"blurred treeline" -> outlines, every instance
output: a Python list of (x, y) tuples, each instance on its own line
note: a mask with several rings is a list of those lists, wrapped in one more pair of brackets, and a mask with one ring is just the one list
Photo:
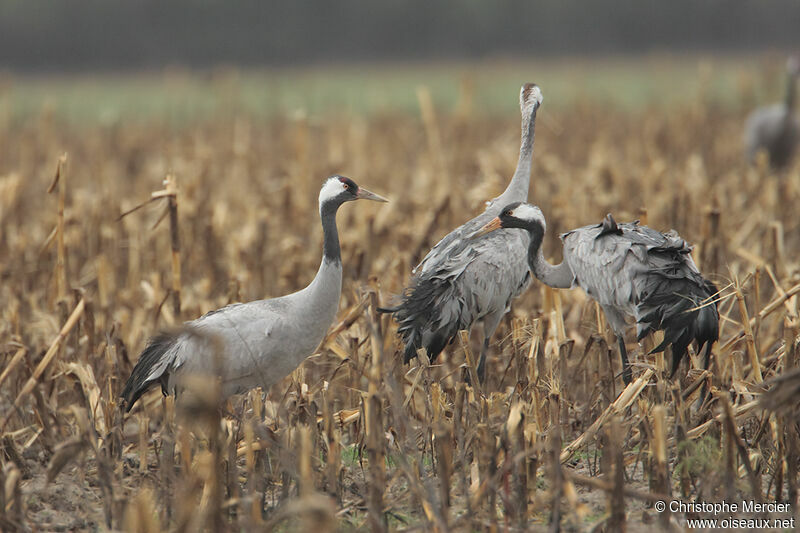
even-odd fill
[(798, 46), (800, 31), (800, 0), (493, 0), (440, 1), (436, 0), (301, 0), (284, 1), (242, 0), (0, 0), (0, 68), (29, 71), (46, 70), (118, 70), (154, 68), (177, 64), (200, 67), (218, 64), (257, 65), (287, 65), (353, 61), (470, 59), (503, 56), (527, 57), (548, 55), (640, 53), (654, 51), (762, 51), (766, 49), (792, 49)]

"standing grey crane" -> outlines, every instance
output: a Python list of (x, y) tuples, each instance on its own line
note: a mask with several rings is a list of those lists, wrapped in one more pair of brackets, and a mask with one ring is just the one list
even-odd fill
[(121, 395), (127, 412), (148, 388), (159, 382), (165, 395), (181, 387), (181, 377), (191, 374), (214, 375), (221, 371), (222, 396), (227, 397), (259, 386), (266, 390), (297, 368), (318, 346), (335, 317), (340, 299), (342, 280), (341, 254), (335, 217), (338, 209), (345, 202), (361, 199), (386, 202), (385, 198), (364, 189), (347, 177), (333, 175), (326, 180), (319, 193), (319, 208), (324, 238), (321, 264), (315, 277), (306, 288), (283, 297), (231, 305), (212, 311), (197, 319), (186, 323), (182, 332), (160, 334), (152, 338), (141, 355)]
[(699, 352), (705, 344), (704, 369), (708, 369), (712, 344), (718, 339), (718, 310), (710, 301), (717, 292), (715, 285), (701, 275), (690, 255), (691, 247), (674, 231), (665, 234), (634, 222), (617, 224), (610, 214), (599, 224), (582, 227), (562, 234), (564, 261), (554, 267), (545, 260), (541, 247), (547, 225), (539, 207), (517, 202), (505, 206), (499, 215), (471, 236), (480, 242), (480, 237), (501, 228), (520, 228), (529, 232), (530, 242), (527, 257), (530, 268), (536, 278), (552, 288), (582, 287), (591, 298), (598, 302), (617, 337), (623, 369), (623, 380), (628, 385), (631, 381), (631, 370), (628, 362), (624, 334), (627, 328), (626, 317), (633, 316), (637, 325), (637, 339), (641, 340), (651, 331), (664, 330), (664, 339), (651, 353), (659, 352), (672, 345), (672, 377), (692, 340), (697, 341)]
[(405, 343), (404, 358), (406, 364), (417, 355), (417, 349), (424, 347), (432, 362), (460, 330), (468, 329), (476, 322), (481, 322), (484, 338), (477, 370), (480, 381), (484, 379), (485, 361), (490, 339), (513, 300), (528, 287), (530, 277), (524, 255), (528, 245), (528, 236), (524, 231), (504, 232), (478, 242), (469, 240), (468, 236), (499, 213), (502, 206), (510, 202), (527, 200), (530, 180), (536, 113), (542, 102), (542, 93), (537, 85), (528, 83), (522, 86), (520, 93), (521, 125), (521, 144), (517, 166), (513, 178), (503, 193), (489, 203), (484, 212), (452, 231), (437, 243), (414, 270), (410, 286), (403, 291), (401, 303), (396, 307), (381, 311), (392, 312), (399, 325), (398, 331)]
[(759, 151), (763, 149), (767, 152), (770, 165), (775, 168), (782, 168), (789, 164), (800, 140), (800, 122), (794, 114), (796, 83), (797, 78), (800, 74), (800, 57), (790, 57), (787, 62), (787, 71), (786, 90), (784, 102), (755, 110), (748, 118), (746, 122), (744, 139), (748, 160), (753, 163)]

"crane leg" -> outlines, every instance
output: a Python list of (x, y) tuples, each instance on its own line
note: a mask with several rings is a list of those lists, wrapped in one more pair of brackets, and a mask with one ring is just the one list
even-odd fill
[(632, 371), (628, 360), (626, 347), (625, 343), (624, 336), (620, 335), (617, 335), (618, 343), (622, 365), (622, 374), (623, 380), (626, 386), (630, 384), (632, 380)]
[[(710, 366), (710, 360), (712, 343), (710, 341), (706, 346), (703, 361), (703, 370), (708, 370)], [(701, 406), (705, 401), (706, 396), (708, 387), (708, 377), (703, 382), (698, 400), (698, 406)]]
[(481, 322), (483, 331), (484, 338), (477, 369), (476, 369), (479, 380), (482, 384), (486, 382), (485, 369), (490, 340), (503, 317), (505, 313), (505, 308), (500, 311), (493, 313), (484, 317)]
[(478, 378), (481, 384), (485, 383), (485, 365), (487, 354), (489, 347), (489, 337), (487, 336), (484, 340), (481, 351), (477, 368), (476, 370)]

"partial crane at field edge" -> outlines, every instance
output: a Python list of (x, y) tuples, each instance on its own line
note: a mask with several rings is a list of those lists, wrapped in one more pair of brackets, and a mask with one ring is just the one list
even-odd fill
[(531, 280), (524, 256), (528, 246), (528, 234), (523, 231), (503, 232), (479, 241), (471, 241), (468, 236), (498, 214), (502, 206), (510, 202), (527, 200), (529, 187), (534, 139), (536, 113), (542, 102), (542, 93), (537, 85), (529, 83), (522, 86), (520, 93), (521, 127), (521, 143), (517, 167), (509, 185), (501, 195), (490, 202), (483, 213), (452, 231), (437, 243), (414, 270), (410, 286), (404, 290), (399, 306), (381, 311), (392, 312), (399, 325), (398, 332), (405, 343), (404, 358), (406, 364), (417, 355), (417, 349), (425, 348), (431, 361), (454, 339), (459, 330), (469, 329), (477, 322), (481, 322), (484, 336), (477, 372), (480, 380), (484, 381), (486, 357), (490, 339), (514, 299), (524, 292)]
[[(546, 227), (545, 219), (539, 207), (517, 202), (505, 206), (500, 214), (473, 235), (476, 240), (501, 228), (518, 228), (527, 231), (530, 237), (528, 260), (530, 268), (536, 278), (552, 288), (570, 288), (579, 286), (600, 305), (617, 338), (623, 370), (623, 380), (628, 385), (631, 381), (632, 373), (627, 357), (624, 335), (627, 328), (626, 317), (634, 317), (637, 327), (637, 339), (641, 340), (651, 331), (664, 330), (664, 339), (651, 353), (663, 351), (669, 344), (672, 348), (671, 377), (675, 373), (691, 342), (696, 341), (700, 352), (705, 344), (704, 369), (708, 370), (712, 345), (718, 338), (719, 313), (713, 298), (718, 292), (713, 283), (703, 277), (691, 257), (691, 247), (674, 231), (665, 234), (634, 222), (617, 224), (610, 214), (599, 224), (585, 226), (562, 234), (563, 248), (563, 262), (552, 266), (544, 257), (541, 247)], [(706, 395), (704, 386), (701, 399)]]
[(786, 89), (784, 102), (760, 108), (751, 113), (745, 124), (745, 133), (744, 137), (746, 152), (749, 161), (753, 164), (759, 151), (765, 150), (770, 164), (773, 168), (783, 168), (790, 163), (800, 141), (800, 120), (794, 115), (796, 86), (797, 77), (800, 76), (800, 57), (794, 56), (787, 59), (786, 76)]
[(360, 187), (349, 178), (333, 175), (326, 180), (319, 193), (319, 209), (323, 231), (323, 254), (320, 267), (314, 279), (306, 288), (286, 296), (231, 305), (212, 311), (197, 319), (186, 323), (180, 332), (162, 333), (152, 338), (138, 360), (122, 392), (123, 405), (128, 412), (146, 390), (158, 382), (165, 395), (180, 389), (182, 378), (191, 374), (221, 378), (222, 396), (226, 397), (261, 386), (265, 391), (297, 368), (319, 345), (335, 317), (340, 299), (342, 280), (341, 253), (335, 217), (339, 207), (346, 202), (362, 199), (385, 202), (384, 198)]

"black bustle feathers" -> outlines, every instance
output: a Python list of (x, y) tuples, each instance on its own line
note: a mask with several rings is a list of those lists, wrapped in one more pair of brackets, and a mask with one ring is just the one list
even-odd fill
[(648, 326), (640, 329), (639, 339), (643, 338), (650, 330), (664, 330), (664, 340), (649, 353), (656, 353), (664, 350), (668, 345), (672, 345), (672, 361), (670, 377), (674, 375), (687, 352), (688, 345), (695, 340), (698, 344), (698, 353), (705, 347), (707, 352), (705, 358), (707, 362), (712, 344), (718, 340), (719, 320), (717, 305), (713, 300), (718, 291), (715, 285), (698, 274), (691, 278), (676, 279), (655, 271), (652, 275), (653, 288), (649, 292), (650, 296), (640, 303), (640, 308), (644, 313), (639, 322)]
[(145, 392), (158, 380), (161, 384), (163, 394), (167, 394), (166, 374), (156, 379), (148, 379), (153, 368), (176, 341), (177, 337), (174, 333), (160, 333), (149, 340), (146, 347), (140, 356), (127, 382), (121, 395), (123, 399), (123, 406), (126, 412), (130, 411), (132, 407), (139, 398)]

